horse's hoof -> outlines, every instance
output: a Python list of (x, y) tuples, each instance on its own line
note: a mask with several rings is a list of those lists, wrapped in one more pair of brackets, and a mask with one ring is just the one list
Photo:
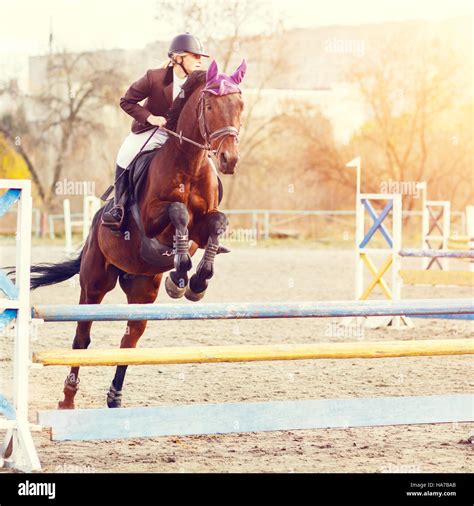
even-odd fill
[(107, 406), (110, 408), (119, 408), (121, 407), (122, 399), (122, 392), (121, 390), (117, 390), (112, 383), (110, 387), (109, 391), (107, 394)]
[(121, 399), (117, 399), (111, 400), (107, 399), (107, 404), (108, 408), (121, 408)]
[(186, 287), (178, 287), (173, 281), (170, 276), (167, 276), (165, 280), (165, 286), (167, 294), (172, 298), (175, 299), (181, 298), (185, 293), (186, 289)]
[(189, 286), (188, 286), (185, 291), (185, 296), (189, 301), (196, 302), (201, 300), (204, 296), (206, 292), (206, 289), (199, 293), (194, 292)]
[(74, 402), (68, 401), (59, 401), (58, 404), (58, 409), (62, 410), (63, 409), (75, 409), (75, 405)]

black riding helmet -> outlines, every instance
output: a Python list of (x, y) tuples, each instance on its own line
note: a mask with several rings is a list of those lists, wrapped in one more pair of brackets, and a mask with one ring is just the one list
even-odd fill
[(205, 57), (209, 57), (209, 55), (203, 53), (203, 47), (201, 41), (196, 37), (187, 32), (182, 34), (175, 36), (171, 42), (168, 53), (169, 58), (173, 53), (177, 53), (184, 52), (191, 53)]

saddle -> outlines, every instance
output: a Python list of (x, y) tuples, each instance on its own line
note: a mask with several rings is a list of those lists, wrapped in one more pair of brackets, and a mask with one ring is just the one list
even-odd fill
[[(124, 205), (122, 222), (118, 228), (120, 231), (125, 226), (133, 205), (137, 203), (139, 199), (139, 195), (142, 188), (143, 184), (146, 179), (146, 175), (152, 160), (156, 154), (160, 151), (160, 148), (155, 148), (157, 149), (142, 151), (130, 165), (124, 177), (128, 177), (128, 180), (124, 194)], [(217, 174), (218, 180), (218, 203), (222, 202), (223, 194), (223, 186), (220, 178)], [(104, 207), (104, 212), (109, 211), (113, 206), (113, 202), (111, 199)]]
[[(145, 233), (138, 204), (139, 196), (146, 178), (146, 175), (152, 160), (160, 148), (148, 150), (139, 154), (136, 159), (128, 168), (127, 173), (123, 176), (128, 176), (128, 182), (127, 189), (124, 195), (124, 209), (122, 221), (119, 228), (114, 233), (120, 235), (131, 217), (134, 220), (140, 232), (140, 254), (143, 260), (160, 268), (172, 268), (174, 261), (173, 245), (163, 244), (155, 238), (148, 238)], [(223, 196), (223, 185), (218, 175), (218, 202), (221, 203)], [(102, 209), (103, 214), (108, 211), (113, 207), (113, 199), (108, 201)], [(225, 247), (220, 247), (219, 253), (223, 253), (228, 251)]]

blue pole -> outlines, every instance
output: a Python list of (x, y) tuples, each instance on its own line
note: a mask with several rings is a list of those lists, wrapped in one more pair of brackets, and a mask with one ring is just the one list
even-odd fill
[(424, 250), (410, 249), (406, 249), (399, 252), (400, 256), (405, 257), (440, 258), (438, 257), (457, 258), (474, 258), (474, 250), (446, 250), (442, 249), (434, 250)]
[(336, 301), (332, 302), (318, 301), (301, 302), (227, 303), (171, 304), (133, 304), (103, 305), (39, 305), (32, 308), (32, 316), (47, 321), (109, 321), (140, 320), (183, 320), (228, 319), (283, 318), (338, 317), (417, 315), (441, 315), (452, 314), (459, 315), (474, 314), (474, 301), (470, 299), (437, 300), (433, 299), (413, 299), (400, 301), (379, 300), (357, 301)]

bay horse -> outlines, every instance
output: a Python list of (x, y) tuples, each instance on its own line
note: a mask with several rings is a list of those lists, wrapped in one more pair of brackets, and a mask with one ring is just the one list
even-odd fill
[[(169, 113), (168, 128), (180, 134), (176, 137), (171, 136), (153, 157), (143, 182), (134, 192), (125, 230), (119, 233), (101, 225), (101, 216), (107, 205), (95, 215), (88, 238), (77, 258), (54, 264), (40, 264), (32, 266), (31, 289), (67, 280), (79, 272), (80, 278), (80, 304), (100, 304), (106, 293), (112, 290), (118, 281), (127, 298), (128, 303), (150, 304), (155, 302), (164, 272), (171, 271), (165, 282), (167, 293), (175, 299), (184, 296), (193, 301), (201, 299), (214, 272), (213, 267), (215, 256), (219, 251), (219, 237), (225, 232), (228, 222), (226, 215), (218, 210), (218, 177), (209, 160), (208, 151), (214, 149), (219, 170), (224, 174), (233, 174), (238, 160), (238, 138), (244, 104), (238, 87), (245, 74), (246, 66), (245, 59), (232, 75), (219, 74), (216, 61), (212, 62), (207, 71), (196, 71), (190, 74)], [(61, 409), (75, 409), (74, 400), (79, 384), (79, 367), (72, 367), (65, 381), (64, 398), (57, 406)], [(110, 408), (121, 407), (122, 391), (127, 365), (116, 367), (116, 372), (107, 395), (107, 404)], [(129, 321), (120, 344), (120, 348), (135, 348), (145, 329), (148, 321)], [(78, 322), (72, 348), (85, 349), (89, 346), (92, 321)], [(202, 259), (190, 281), (187, 276), (192, 266), (191, 257), (199, 247), (205, 250)], [(195, 143), (183, 142), (184, 137)]]

